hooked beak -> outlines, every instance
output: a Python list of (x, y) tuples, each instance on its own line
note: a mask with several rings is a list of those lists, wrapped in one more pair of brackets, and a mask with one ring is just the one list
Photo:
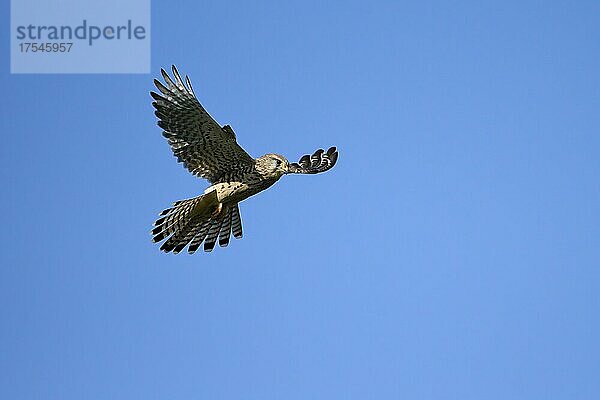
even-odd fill
[(297, 173), (297, 169), (298, 171), (297, 165), (288, 163), (286, 166), (285, 174), (292, 174)]

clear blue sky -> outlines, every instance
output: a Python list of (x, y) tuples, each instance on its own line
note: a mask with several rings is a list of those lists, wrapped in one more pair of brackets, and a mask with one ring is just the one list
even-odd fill
[[(600, 2), (545, 1), (376, 3), (262, 2), (154, 2), (152, 12), (152, 75), (9, 75), (8, 34), (1, 40), (2, 131), (1, 163), (3, 227), (0, 231), (0, 399), (597, 399), (600, 395), (600, 46)], [(155, 123), (149, 91), (160, 67), (173, 63), (190, 76), (200, 99), (220, 124), (231, 123), (245, 149), (254, 156), (276, 151), (293, 160), (320, 147), (337, 146), (341, 154), (336, 168), (320, 176), (285, 176), (275, 187), (241, 204), (245, 237), (211, 253), (164, 255), (150, 240), (149, 231), (157, 213), (172, 201), (200, 194), (207, 185), (178, 165)], [(3, 1), (2, 19), (7, 22), (9, 6)]]

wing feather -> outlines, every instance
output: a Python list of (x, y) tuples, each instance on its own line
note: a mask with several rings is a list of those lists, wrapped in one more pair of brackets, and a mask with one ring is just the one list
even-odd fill
[(160, 93), (151, 92), (155, 114), (158, 118), (158, 124), (163, 130), (163, 135), (167, 140), (179, 162), (183, 163), (188, 170), (195, 175), (206, 179), (213, 183), (217, 182), (223, 175), (239, 170), (244, 170), (253, 165), (254, 159), (238, 145), (230, 127), (224, 129), (211, 117), (197, 99), (194, 93), (189, 77), (185, 76), (185, 83), (174, 65), (172, 69), (173, 78), (162, 68), (161, 72), (165, 85), (155, 78), (154, 83)]
[(336, 164), (338, 157), (338, 153), (336, 147), (330, 147), (326, 153), (323, 149), (319, 149), (311, 155), (303, 155), (298, 162), (290, 164), (289, 171), (290, 173), (305, 174), (314, 174), (324, 172), (332, 168)]

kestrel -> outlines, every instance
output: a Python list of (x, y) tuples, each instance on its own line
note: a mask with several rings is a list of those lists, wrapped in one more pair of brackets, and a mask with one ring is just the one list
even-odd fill
[(238, 203), (270, 187), (285, 174), (314, 174), (327, 171), (335, 165), (339, 154), (334, 146), (325, 151), (320, 149), (310, 155), (305, 155), (296, 163), (289, 163), (285, 157), (271, 153), (255, 159), (238, 145), (234, 131), (229, 125), (221, 126), (207, 113), (196, 97), (190, 81), (186, 75), (184, 83), (175, 66), (172, 66), (174, 80), (161, 68), (161, 73), (166, 85), (155, 79), (155, 84), (160, 93), (151, 92), (158, 123), (174, 154), (192, 174), (208, 180), (211, 185), (199, 197), (174, 202), (172, 207), (162, 211), (151, 232), (155, 243), (167, 239), (159, 249), (168, 252), (178, 253), (189, 244), (188, 251), (192, 255), (204, 242), (204, 251), (211, 252), (217, 240), (222, 248), (228, 245), (231, 233), (237, 238), (242, 238), (242, 225)]

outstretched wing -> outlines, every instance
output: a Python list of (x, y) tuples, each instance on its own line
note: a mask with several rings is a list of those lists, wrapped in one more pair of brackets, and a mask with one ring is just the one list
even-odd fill
[(197, 99), (192, 88), (189, 78), (185, 77), (185, 86), (175, 66), (172, 66), (174, 81), (162, 68), (161, 70), (166, 86), (158, 80), (153, 80), (160, 93), (150, 92), (154, 100), (155, 114), (159, 118), (158, 125), (164, 130), (163, 135), (167, 140), (179, 162), (183, 163), (188, 170), (195, 175), (206, 179), (213, 183), (226, 173), (241, 169), (245, 169), (254, 163), (254, 159), (237, 144), (234, 132), (229, 126), (221, 127), (206, 111)]
[(323, 149), (318, 150), (311, 155), (305, 155), (298, 161), (300, 162), (290, 164), (289, 169), (289, 173), (306, 174), (314, 174), (324, 172), (332, 168), (336, 164), (338, 157), (338, 153), (335, 147), (331, 147), (325, 153)]

